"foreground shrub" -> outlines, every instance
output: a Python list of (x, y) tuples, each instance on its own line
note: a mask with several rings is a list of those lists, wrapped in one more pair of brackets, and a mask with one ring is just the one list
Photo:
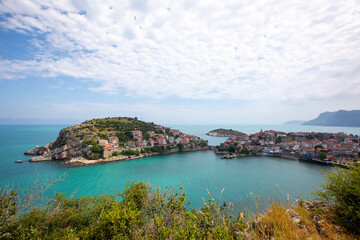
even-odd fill
[(34, 207), (21, 214), (17, 214), (19, 208), (16, 192), (0, 193), (1, 218), (0, 239), (124, 239), (225, 239), (238, 238), (239, 234), (243, 231), (246, 225), (244, 216), (240, 214), (236, 217), (228, 213), (232, 205), (221, 204), (211, 198), (200, 211), (187, 209), (186, 196), (181, 187), (176, 191), (168, 188), (164, 190), (151, 188), (146, 182), (129, 182), (123, 191), (115, 195), (93, 196), (88, 196), (76, 198), (67, 198), (64, 194), (58, 193), (48, 203), (45, 207)]
[(323, 200), (334, 204), (335, 212), (335, 217), (338, 223), (357, 233), (360, 233), (360, 165), (357, 164), (349, 169), (342, 169), (338, 168), (332, 171), (326, 172), (326, 183), (320, 186), (325, 190), (321, 191), (317, 191), (317, 195)]
[(204, 206), (199, 210), (194, 209), (188, 210), (190, 203), (186, 201), (186, 195), (182, 187), (176, 190), (171, 188), (155, 189), (145, 182), (129, 182), (121, 192), (114, 195), (89, 196), (74, 198), (68, 198), (64, 194), (58, 193), (42, 207), (35, 205), (24, 208), (17, 191), (5, 190), (0, 190), (0, 239), (323, 239), (356, 239), (356, 236), (342, 233), (337, 227), (332, 225), (331, 220), (319, 215), (318, 210), (305, 208), (301, 205), (292, 207), (291, 212), (275, 201), (261, 216), (254, 221), (247, 219), (241, 211), (233, 216), (233, 205), (214, 198), (208, 191), (209, 201), (203, 200)]

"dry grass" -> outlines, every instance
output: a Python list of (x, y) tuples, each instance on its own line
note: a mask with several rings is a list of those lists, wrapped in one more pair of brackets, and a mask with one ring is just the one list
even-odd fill
[[(353, 234), (347, 232), (343, 229), (335, 225), (331, 220), (331, 210), (326, 210), (329, 212), (325, 212), (320, 209), (309, 210), (300, 205), (294, 206), (290, 209), (286, 209), (277, 202), (273, 202), (266, 212), (260, 215), (259, 219), (252, 224), (251, 230), (253, 239), (331, 239), (338, 240), (343, 239), (347, 240), (359, 239), (359, 237)], [(323, 212), (321, 214), (318, 215), (319, 212)]]

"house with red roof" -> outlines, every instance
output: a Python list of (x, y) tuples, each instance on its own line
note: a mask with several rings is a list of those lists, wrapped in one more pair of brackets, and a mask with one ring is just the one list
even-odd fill
[(142, 136), (142, 131), (138, 130), (135, 130), (131, 131), (133, 135), (134, 138), (137, 134), (138, 135)]
[(149, 138), (147, 142), (147, 145), (153, 147), (155, 143), (155, 141), (153, 139)]
[(153, 131), (147, 131), (147, 133), (150, 137), (154, 137), (155, 136), (155, 132)]

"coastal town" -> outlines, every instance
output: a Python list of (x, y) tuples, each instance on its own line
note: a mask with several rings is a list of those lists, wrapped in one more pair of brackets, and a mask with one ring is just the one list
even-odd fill
[(292, 132), (286, 133), (272, 130), (262, 131), (249, 135), (245, 134), (229, 138), (223, 143), (216, 147), (216, 153), (220, 154), (224, 154), (223, 158), (232, 158), (241, 156), (256, 155), (262, 155), (304, 160), (305, 161), (311, 161), (347, 167), (357, 163), (359, 158), (359, 136), (351, 134), (346, 134), (342, 132), (336, 133), (302, 132)]
[(37, 155), (28, 160), (34, 162), (58, 160), (66, 164), (91, 165), (115, 161), (122, 161), (146, 157), (163, 154), (167, 154), (179, 152), (189, 152), (209, 149), (208, 141), (193, 135), (183, 133), (179, 130), (148, 122), (141, 121), (136, 118), (120, 117), (108, 118), (88, 120), (80, 124), (68, 127), (61, 130), (58, 137), (55, 141), (43, 146), (38, 146), (25, 152), (24, 155)]
[(173, 129), (159, 125), (155, 125), (156, 130), (143, 132), (139, 130), (132, 130), (131, 133), (132, 140), (125, 142), (119, 142), (119, 138), (115, 136), (111, 136), (106, 139), (97, 139), (99, 145), (103, 146), (102, 157), (107, 158), (111, 156), (115, 156), (120, 154), (127, 155), (136, 155), (136, 153), (161, 152), (177, 148), (180, 150), (186, 149), (191, 150), (199, 150), (207, 146), (207, 141), (196, 136), (192, 135), (188, 135), (183, 133), (179, 130)]

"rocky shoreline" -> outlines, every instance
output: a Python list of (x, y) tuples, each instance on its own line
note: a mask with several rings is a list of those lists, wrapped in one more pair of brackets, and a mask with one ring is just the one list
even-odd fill
[(229, 159), (247, 157), (253, 157), (257, 156), (259, 157), (264, 156), (268, 157), (281, 158), (287, 159), (294, 160), (309, 162), (321, 164), (334, 166), (344, 168), (348, 168), (351, 166), (349, 165), (344, 164), (328, 161), (324, 161), (316, 159), (310, 159), (312, 160), (306, 159), (302, 159), (296, 156), (282, 155), (271, 155), (257, 154), (253, 154), (247, 155), (249, 154), (243, 154), (235, 153), (231, 155), (226, 152), (227, 153), (223, 152), (214, 151), (216, 155), (217, 154), (222, 154), (223, 156), (219, 159)]
[[(142, 158), (161, 155), (165, 155), (175, 153), (188, 152), (201, 151), (212, 150), (208, 147), (203, 147), (205, 148), (197, 149), (184, 149), (181, 151), (178, 149), (174, 149), (161, 153), (156, 152), (154, 153), (143, 153), (137, 156), (136, 155), (128, 156), (124, 155), (114, 156), (107, 158), (95, 160), (91, 160), (81, 157), (76, 157), (68, 159), (60, 159), (56, 160), (48, 157), (38, 156), (34, 157), (29, 160), (31, 162), (56, 161), (58, 161), (63, 164), (72, 164), (82, 166), (86, 166), (102, 164), (112, 162), (121, 161), (125, 161)], [(37, 155), (38, 152), (44, 151), (44, 146), (42, 147), (37, 147), (24, 153), (26, 155)]]

